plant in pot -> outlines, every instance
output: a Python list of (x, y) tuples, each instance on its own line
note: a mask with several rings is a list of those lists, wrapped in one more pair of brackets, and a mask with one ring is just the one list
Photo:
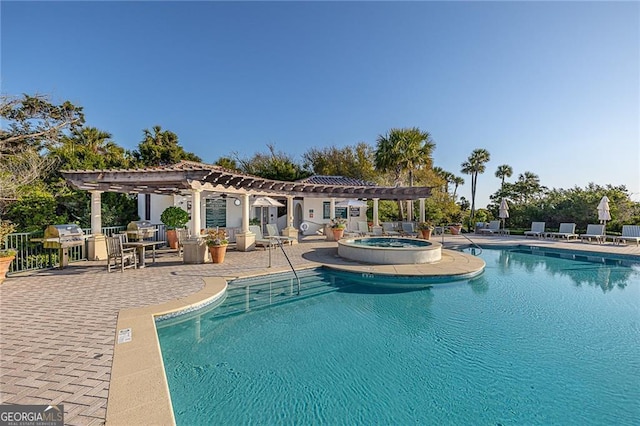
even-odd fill
[(170, 248), (178, 249), (178, 240), (175, 229), (178, 228), (184, 228), (186, 224), (190, 219), (189, 214), (181, 208), (176, 206), (170, 206), (165, 209), (161, 215), (160, 219), (167, 229), (167, 237)]
[(330, 224), (334, 237), (336, 241), (342, 238), (344, 234), (344, 232), (346, 228), (346, 219), (340, 218), (335, 218), (331, 220)]
[(208, 246), (211, 257), (213, 263), (223, 263), (225, 255), (228, 244), (227, 236), (225, 231), (218, 228), (208, 230), (205, 239), (207, 246)]
[(462, 227), (462, 215), (461, 213), (457, 213), (452, 215), (452, 221), (454, 222), (449, 225), (449, 229), (452, 235), (457, 235), (461, 233)]
[(4, 281), (7, 272), (12, 262), (15, 258), (17, 252), (13, 249), (3, 249), (6, 237), (10, 234), (15, 231), (15, 225), (7, 221), (0, 221), (0, 284)]
[(430, 239), (432, 231), (434, 230), (434, 226), (430, 221), (426, 221), (424, 222), (420, 222), (417, 224), (417, 228), (420, 232), (422, 236), (423, 239)]

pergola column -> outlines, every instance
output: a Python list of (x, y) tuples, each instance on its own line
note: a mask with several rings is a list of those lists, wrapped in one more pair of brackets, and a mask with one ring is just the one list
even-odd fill
[(103, 191), (93, 190), (89, 192), (91, 196), (91, 232), (92, 236), (88, 240), (88, 249), (87, 258), (90, 260), (107, 260), (106, 240), (105, 237), (102, 233), (101, 208), (101, 195)]
[(250, 204), (249, 195), (250, 194), (246, 193), (241, 195), (242, 209), (242, 228), (240, 233), (236, 233), (236, 246), (239, 251), (250, 251), (255, 249), (255, 239), (256, 235), (249, 230), (249, 226)]
[(425, 198), (419, 198), (419, 221), (421, 222), (425, 222)]
[(200, 235), (201, 229), (201, 195), (202, 189), (191, 189), (192, 199), (192, 207), (191, 230), (191, 235), (195, 237)]
[(379, 198), (373, 198), (373, 221), (372, 230), (376, 236), (378, 233), (378, 229), (380, 234), (382, 233), (382, 228), (379, 223)]
[(294, 200), (294, 196), (287, 196), (287, 226), (282, 232), (284, 236), (294, 238), (292, 242), (297, 243), (298, 237), (298, 231), (293, 225), (294, 213), (293, 215)]

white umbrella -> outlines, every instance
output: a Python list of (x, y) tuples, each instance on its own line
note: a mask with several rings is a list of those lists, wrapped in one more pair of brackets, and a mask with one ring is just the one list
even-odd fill
[(609, 200), (607, 196), (603, 196), (599, 203), (597, 207), (598, 214), (598, 218), (606, 227), (606, 221), (611, 220), (609, 204)]
[(504, 219), (508, 218), (509, 216), (509, 208), (507, 203), (505, 199), (502, 199), (499, 209), (499, 216), (502, 220), (503, 224), (503, 230), (504, 228)]
[(349, 224), (349, 229), (351, 229), (351, 219), (350, 208), (352, 207), (356, 207), (360, 208), (363, 207), (367, 208), (367, 203), (364, 201), (359, 200), (355, 199), (348, 199), (343, 201), (342, 201), (335, 204), (336, 207), (346, 207), (347, 209), (348, 218)]
[(254, 200), (253, 205), (255, 207), (261, 207), (260, 222), (261, 226), (261, 230), (264, 234), (263, 217), (263, 207), (282, 207), (285, 205), (278, 201), (269, 197), (265, 196), (263, 197), (259, 197)]

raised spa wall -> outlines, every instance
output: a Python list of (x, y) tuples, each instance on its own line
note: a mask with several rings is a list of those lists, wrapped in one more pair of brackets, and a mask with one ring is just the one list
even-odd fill
[[(376, 264), (417, 264), (432, 263), (440, 261), (442, 256), (442, 245), (435, 241), (426, 246), (416, 247), (380, 247), (361, 245), (354, 243), (359, 239), (347, 238), (338, 241), (338, 255), (343, 258), (360, 262)], [(392, 238), (395, 240), (407, 240), (409, 243), (416, 240), (408, 238)]]

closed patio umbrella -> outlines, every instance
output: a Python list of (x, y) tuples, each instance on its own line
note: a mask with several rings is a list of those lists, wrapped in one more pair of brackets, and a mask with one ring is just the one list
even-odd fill
[(598, 218), (602, 224), (603, 223), (606, 228), (606, 221), (611, 220), (609, 204), (609, 200), (607, 196), (603, 196), (599, 203), (597, 207), (598, 214)]
[(503, 226), (503, 230), (505, 227), (504, 222), (505, 224), (505, 219), (509, 217), (509, 208), (507, 203), (505, 199), (502, 199), (499, 209), (499, 216), (502, 220)]
[(254, 200), (253, 205), (255, 207), (261, 207), (260, 221), (261, 229), (263, 233), (265, 232), (263, 224), (263, 207), (282, 207), (285, 205), (270, 197), (265, 196), (263, 197), (259, 197)]

